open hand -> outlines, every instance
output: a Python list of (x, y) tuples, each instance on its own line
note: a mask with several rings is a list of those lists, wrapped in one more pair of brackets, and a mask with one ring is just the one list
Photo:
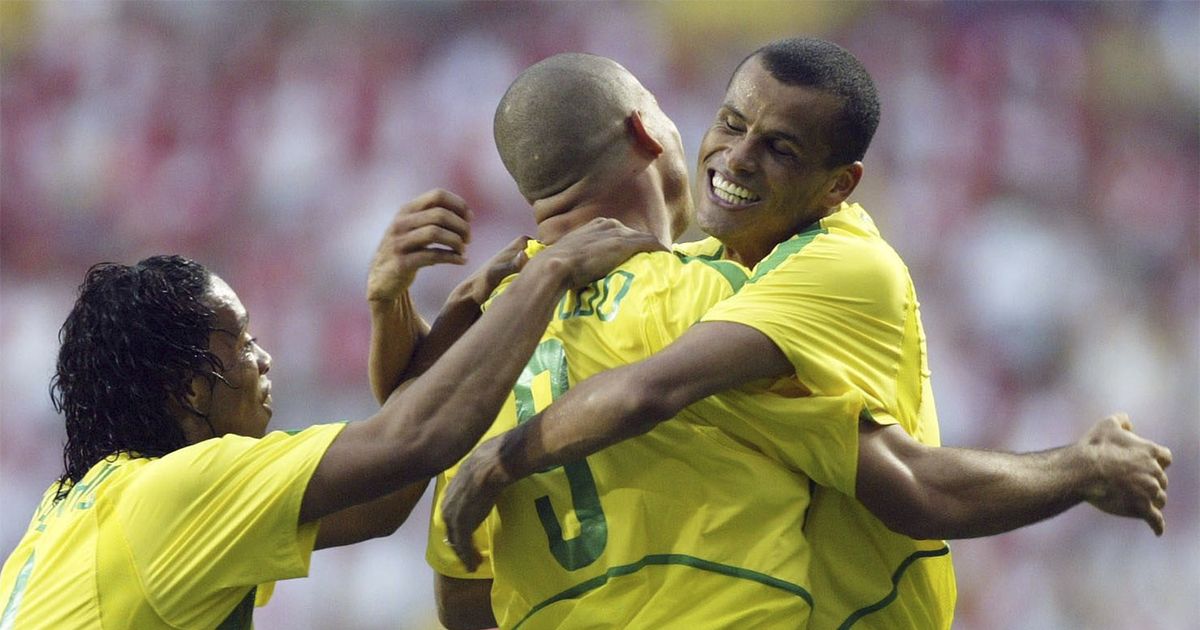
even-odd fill
[(475, 571), (482, 559), (473, 542), (472, 535), (493, 508), (504, 485), (489, 481), (488, 471), (497, 465), (496, 452), (499, 440), (493, 439), (482, 443), (460, 466), (457, 472), (448, 485), (442, 508), (442, 513), (446, 528), (447, 540), (468, 571)]
[(432, 189), (400, 207), (386, 231), (372, 261), (369, 273), (367, 295), (369, 300), (387, 300), (399, 298), (411, 285), (419, 268), (441, 263), (465, 264), (465, 245), (470, 241), (470, 224), (472, 212), (461, 197), (443, 189)]
[(604, 276), (614, 268), (635, 254), (642, 252), (667, 251), (667, 247), (652, 235), (627, 227), (618, 220), (606, 218), (598, 218), (572, 231), (558, 240), (536, 259), (545, 259), (546, 265), (556, 261), (566, 269), (570, 288), (580, 288)]
[(469, 300), (477, 305), (482, 305), (504, 278), (521, 270), (528, 259), (524, 252), (529, 237), (522, 236), (515, 239), (502, 249), (475, 271), (452, 291), (450, 300), (462, 298)]
[(1172, 463), (1170, 450), (1136, 435), (1126, 413), (1117, 413), (1099, 422), (1081, 439), (1080, 444), (1090, 455), (1100, 479), (1086, 492), (1086, 499), (1100, 510), (1116, 515), (1144, 519), (1158, 536), (1162, 534), (1166, 525), (1162, 511), (1166, 503), (1168, 478), (1164, 470)]

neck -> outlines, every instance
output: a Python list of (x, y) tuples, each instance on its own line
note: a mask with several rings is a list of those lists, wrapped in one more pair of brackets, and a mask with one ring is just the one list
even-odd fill
[(596, 218), (614, 218), (631, 228), (656, 236), (664, 245), (670, 246), (672, 236), (666, 206), (661, 190), (650, 170), (639, 164), (637, 169), (621, 169), (589, 175), (558, 194), (532, 202), (537, 226), (537, 239), (549, 245), (566, 234)]
[(819, 211), (809, 219), (800, 224), (778, 233), (768, 235), (754, 234), (719, 236), (724, 248), (724, 257), (747, 267), (752, 267), (758, 264), (764, 258), (779, 244), (789, 239), (796, 234), (807, 229), (824, 218), (836, 212), (841, 205)]

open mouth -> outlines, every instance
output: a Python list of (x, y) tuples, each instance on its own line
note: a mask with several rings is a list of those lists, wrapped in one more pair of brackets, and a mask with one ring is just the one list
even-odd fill
[(748, 189), (729, 180), (716, 171), (710, 171), (710, 189), (714, 197), (732, 207), (739, 207), (751, 205), (760, 201), (761, 197)]

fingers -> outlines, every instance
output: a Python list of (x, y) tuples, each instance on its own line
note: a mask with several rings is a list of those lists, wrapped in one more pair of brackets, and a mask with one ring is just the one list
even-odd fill
[(1167, 495), (1166, 491), (1160, 488), (1155, 494), (1152, 499), (1152, 505), (1157, 508), (1161, 509), (1165, 507), (1167, 500)]
[[(1172, 455), (1170, 450), (1164, 446), (1155, 445), (1154, 452), (1154, 457), (1162, 468), (1166, 468), (1172, 463)], [(1165, 480), (1164, 482), (1164, 488), (1165, 486)]]
[(652, 235), (628, 228), (615, 219), (596, 219), (569, 233), (553, 245), (547, 253), (564, 260), (570, 272), (570, 282), (573, 288), (582, 286), (604, 275), (636, 253), (662, 250), (666, 247)]
[(443, 208), (453, 213), (467, 221), (473, 220), (473, 214), (465, 200), (461, 197), (449, 191), (442, 189), (433, 189), (423, 193), (401, 207), (400, 214), (412, 214), (428, 208)]
[(455, 542), (452, 538), (451, 545), (453, 550), (468, 572), (475, 572), (482, 562), (482, 557), (475, 548), (469, 536), (466, 541)]
[(1160, 509), (1156, 508), (1152, 508), (1149, 515), (1145, 519), (1154, 532), (1156, 536), (1161, 536), (1165, 530), (1165, 519)]
[(424, 267), (443, 263), (459, 265), (465, 264), (466, 260), (465, 256), (460, 253), (448, 250), (432, 248), (411, 253), (408, 257), (411, 264), (414, 268)]
[(442, 208), (425, 209), (415, 214), (398, 214), (391, 225), (387, 238), (400, 254), (432, 246), (440, 246), (462, 253), (470, 239), (470, 225), (460, 217)]

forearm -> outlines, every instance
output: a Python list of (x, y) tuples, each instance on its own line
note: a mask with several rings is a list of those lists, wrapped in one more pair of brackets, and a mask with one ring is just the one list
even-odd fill
[(373, 395), (380, 404), (384, 403), (392, 392), (402, 381), (409, 368), (416, 349), (421, 346), (429, 328), (417, 312), (407, 292), (397, 299), (369, 299), (372, 331), (369, 358), (369, 379)]
[[(918, 445), (905, 435), (906, 442), (882, 455), (872, 455), (873, 447), (860, 441), (858, 499), (895, 531), (921, 539), (980, 537), (1005, 532), (1054, 516), (1084, 500), (1088, 486), (1095, 482), (1094, 468), (1077, 445), (1042, 452), (1022, 454)], [(890, 427), (893, 437), (903, 429)]]
[[(468, 331), (401, 396), (389, 401), (380, 414), (388, 429), (386, 442), (395, 442), (420, 454), (427, 475), (432, 475), (454, 463), (470, 449), (490, 424), (548, 324), (554, 306), (567, 287), (567, 271), (552, 260), (543, 265), (533, 263)], [(487, 369), (480, 369), (480, 351), (489, 348)]]
[(947, 516), (945, 531), (938, 534), (942, 538), (960, 538), (984, 536), (1005, 532), (1054, 516), (1085, 500), (1084, 489), (1091, 481), (1090, 467), (1075, 447), (1070, 446), (1037, 453), (1018, 454), (958, 449), (939, 449), (935, 451), (944, 461), (934, 465), (938, 472), (939, 483), (933, 485), (946, 497), (942, 509)]
[(395, 532), (407, 519), (413, 508), (423, 494), (428, 484), (426, 480), (411, 484), (377, 499), (340, 510), (321, 519), (316, 542), (314, 548), (320, 549), (352, 544), (375, 538), (388, 536)]
[(502, 486), (540, 470), (578, 460), (614, 444), (647, 432), (659, 423), (668, 420), (692, 403), (708, 396), (755, 380), (779, 377), (791, 372), (791, 365), (771, 340), (752, 328), (733, 323), (712, 322), (695, 325), (670, 346), (643, 361), (603, 372), (576, 385), (536, 417), (499, 437), (492, 460), (483, 467), (485, 481)]
[(456, 292), (451, 295), (417, 348), (403, 375), (404, 380), (415, 378), (424, 373), (454, 345), (481, 316), (480, 306), (473, 300)]
[(673, 416), (679, 410), (666, 399), (640, 394), (643, 385), (632, 368), (623, 368), (602, 373), (584, 381), (570, 390), (552, 405), (530, 420), (496, 438), (496, 456), (486, 474), (492, 484), (508, 485), (537, 471), (579, 460), (610, 446), (648, 431), (661, 422)]

